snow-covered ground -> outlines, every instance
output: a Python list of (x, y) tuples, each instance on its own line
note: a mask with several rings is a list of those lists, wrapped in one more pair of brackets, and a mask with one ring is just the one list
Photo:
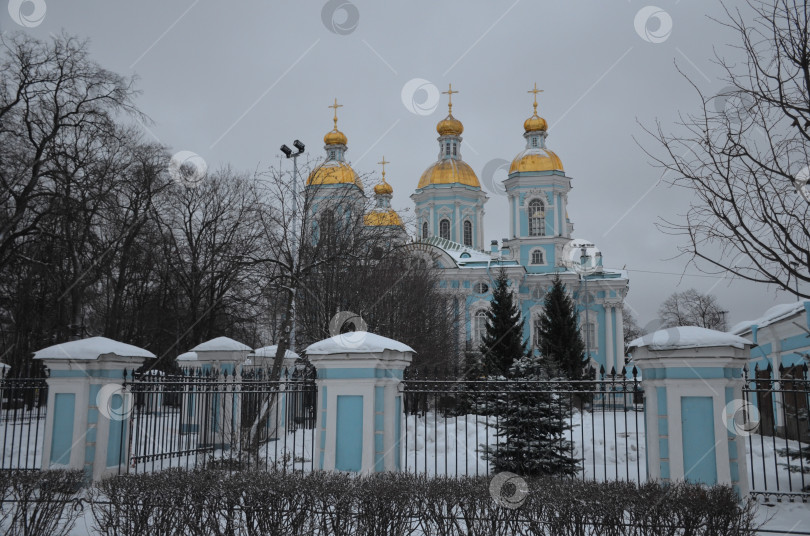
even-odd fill
[[(408, 416), (403, 437), (402, 465), (404, 470), (412, 472), (425, 472), (430, 475), (481, 475), (489, 473), (489, 464), (481, 455), (481, 445), (494, 446), (498, 439), (496, 435), (495, 418), (472, 415), (445, 418), (429, 412), (426, 416)], [(597, 412), (574, 412), (571, 419), (571, 428), (564, 438), (574, 442), (574, 457), (581, 460), (585, 477), (600, 480), (619, 480), (646, 481), (646, 457), (643, 416), (636, 411), (620, 412)]]

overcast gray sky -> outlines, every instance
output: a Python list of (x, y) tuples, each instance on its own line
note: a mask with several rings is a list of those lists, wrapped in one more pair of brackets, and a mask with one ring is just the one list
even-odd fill
[[(90, 39), (94, 58), (110, 70), (139, 76), (140, 106), (155, 122), (149, 132), (173, 151), (194, 151), (213, 168), (228, 163), (241, 170), (279, 164), (279, 145), (301, 139), (312, 157), (322, 156), (322, 137), (332, 126), (330, 105), (335, 97), (340, 101), (340, 128), (348, 136), (348, 156), (358, 173), (379, 175), (377, 163), (385, 154), (396, 209), (413, 211), (410, 196), (423, 170), (437, 158), (435, 123), (446, 114), (446, 95), (435, 109), (428, 90), (454, 84), (454, 115), (465, 124), (462, 154), (487, 187), (484, 169), (493, 159), (509, 160), (524, 147), (522, 123), (531, 113), (530, 87), (536, 82), (541, 90), (539, 112), (550, 122), (548, 146), (560, 156), (575, 188), (569, 195), (569, 215), (575, 225), (575, 236), (591, 240), (603, 251), (605, 266), (629, 269), (631, 289), (627, 299), (643, 325), (654, 318), (658, 306), (670, 293), (692, 287), (715, 294), (729, 313), (730, 324), (759, 316), (768, 306), (794, 298), (771, 287), (705, 276), (676, 256), (680, 239), (662, 234), (653, 226), (659, 217), (674, 218), (688, 210), (690, 196), (659, 181), (662, 172), (652, 166), (633, 138), (655, 151), (655, 144), (640, 128), (657, 120), (672, 126), (679, 111), (694, 110), (699, 101), (676, 69), (676, 63), (707, 93), (717, 93), (725, 86), (712, 59), (715, 50), (733, 59), (733, 35), (708, 18), (723, 16), (719, 2), (656, 0), (657, 10), (644, 1), (622, 0), (584, 2), (515, 0), (373, 2), (366, 0), (216, 2), (212, 0), (76, 0), (69, 2), (11, 0), (0, 21), (2, 31), (25, 31), (42, 38), (61, 30)], [(493, 191), (486, 206), (486, 240), (499, 239), (507, 234), (506, 198)], [(411, 95), (410, 87), (423, 87)]]

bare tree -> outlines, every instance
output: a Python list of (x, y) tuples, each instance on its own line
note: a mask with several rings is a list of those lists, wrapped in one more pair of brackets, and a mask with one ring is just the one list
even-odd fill
[(224, 168), (202, 178), (192, 185), (175, 183), (166, 192), (166, 200), (159, 216), (164, 235), (163, 254), (175, 283), (172, 290), (181, 329), (175, 342), (180, 348), (195, 344), (227, 332), (236, 337), (249, 303), (255, 299), (259, 276), (253, 257), (264, 245), (260, 217), (260, 205), (255, 178)]
[(64, 34), (55, 36), (48, 43), (23, 34), (16, 34), (0, 39), (0, 169), (0, 269), (8, 262), (15, 248), (25, 241), (36, 238), (41, 220), (52, 205), (48, 200), (59, 193), (52, 189), (55, 171), (52, 166), (60, 152), (60, 141), (112, 135), (113, 117), (122, 113), (139, 116), (133, 104), (133, 81), (104, 69), (89, 58), (86, 42)]
[(644, 334), (642, 329), (638, 324), (636, 317), (632, 310), (625, 304), (622, 305), (622, 316), (624, 332), (624, 341), (625, 355), (627, 354), (627, 350), (629, 343)]
[[(810, 137), (810, 14), (807, 1), (789, 0), (749, 0), (742, 9), (726, 7), (726, 19), (719, 23), (736, 32), (738, 42), (734, 49), (745, 57), (743, 62), (728, 60), (718, 55), (716, 61), (723, 70), (727, 87), (717, 95), (706, 94), (690, 80), (700, 102), (699, 111), (681, 117), (676, 133), (665, 133), (660, 123), (650, 132), (664, 148), (663, 156), (650, 155), (673, 178), (670, 182), (694, 192), (694, 200), (682, 221), (662, 221), (662, 230), (687, 238), (681, 249), (701, 269), (713, 272), (728, 272), (746, 280), (773, 284), (788, 292), (795, 292), (796, 282), (810, 283), (810, 235), (808, 225), (810, 210), (807, 180), (810, 175), (808, 152)], [(800, 296), (810, 298), (809, 290), (798, 291)]]
[(694, 289), (674, 293), (667, 298), (659, 309), (659, 315), (661, 319), (663, 328), (682, 326), (695, 326), (722, 331), (727, 330), (725, 317), (726, 313), (719, 304), (714, 296), (700, 293)]

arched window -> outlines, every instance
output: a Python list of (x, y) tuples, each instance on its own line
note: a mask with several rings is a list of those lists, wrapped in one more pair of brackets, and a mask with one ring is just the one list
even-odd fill
[(445, 155), (449, 156), (450, 154), (451, 149), (451, 145), (449, 141), (445, 143)]
[(583, 342), (592, 353), (598, 351), (597, 325), (593, 321), (589, 323), (583, 322), (581, 325), (581, 330)]
[(426, 220), (422, 225), (422, 238), (424, 239), (428, 238), (428, 223)]
[(532, 147), (538, 147), (538, 140), (536, 136), (533, 136), (531, 140)]
[(457, 145), (458, 144), (454, 143), (452, 145), (452, 152), (453, 156), (456, 156), (457, 154)]
[(535, 300), (540, 301), (538, 300), (543, 300), (545, 296), (545, 291), (546, 290), (541, 287), (537, 287), (533, 289), (532, 294), (532, 298)]
[(442, 219), (440, 222), (440, 237), (450, 241), (450, 221), (447, 219)]
[(480, 308), (475, 314), (473, 321), (473, 336), (475, 344), (481, 344), (486, 333), (486, 325), (487, 323), (486, 310)]
[(542, 316), (538, 315), (534, 317), (533, 326), (533, 337), (534, 347), (540, 349), (541, 333), (541, 317)]
[(544, 264), (544, 257), (542, 249), (536, 249), (531, 252), (531, 256), (530, 263), (533, 265), (540, 265)]
[(463, 225), (463, 237), (464, 245), (468, 246), (472, 246), (472, 225), (470, 221), (466, 220)]
[(538, 199), (534, 199), (529, 204), (528, 210), (529, 228), (529, 236), (545, 236), (545, 214), (544, 205), (542, 201)]
[(483, 294), (487, 292), (489, 288), (487, 284), (483, 282), (479, 282), (474, 285), (474, 291), (479, 294)]

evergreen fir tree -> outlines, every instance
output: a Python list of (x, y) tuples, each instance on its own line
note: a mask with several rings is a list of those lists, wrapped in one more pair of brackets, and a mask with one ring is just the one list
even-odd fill
[(571, 297), (566, 293), (565, 286), (556, 275), (551, 290), (545, 295), (544, 311), (541, 317), (538, 333), (540, 354), (558, 368), (564, 377), (573, 380), (592, 379), (589, 372), (590, 368), (585, 353), (585, 348), (579, 328), (576, 307)]
[(524, 321), (521, 317), (520, 309), (509, 287), (506, 270), (502, 267), (498, 274), (493, 291), (493, 298), (486, 316), (487, 318), (486, 332), (483, 337), (481, 351), (484, 356), (485, 364), (487, 373), (506, 376), (514, 362), (527, 354), (527, 345), (523, 338)]
[(510, 373), (513, 379), (505, 390), (499, 393), (494, 401), (493, 413), (499, 416), (497, 432), (498, 441), (495, 445), (483, 446), (484, 458), (492, 463), (496, 471), (509, 471), (524, 476), (559, 475), (572, 475), (578, 472), (578, 460), (573, 457), (573, 443), (566, 438), (569, 426), (569, 404), (559, 398), (552, 384), (539, 384), (526, 382), (522, 380), (546, 380), (550, 378), (548, 365), (540, 356), (524, 356), (513, 364)]

